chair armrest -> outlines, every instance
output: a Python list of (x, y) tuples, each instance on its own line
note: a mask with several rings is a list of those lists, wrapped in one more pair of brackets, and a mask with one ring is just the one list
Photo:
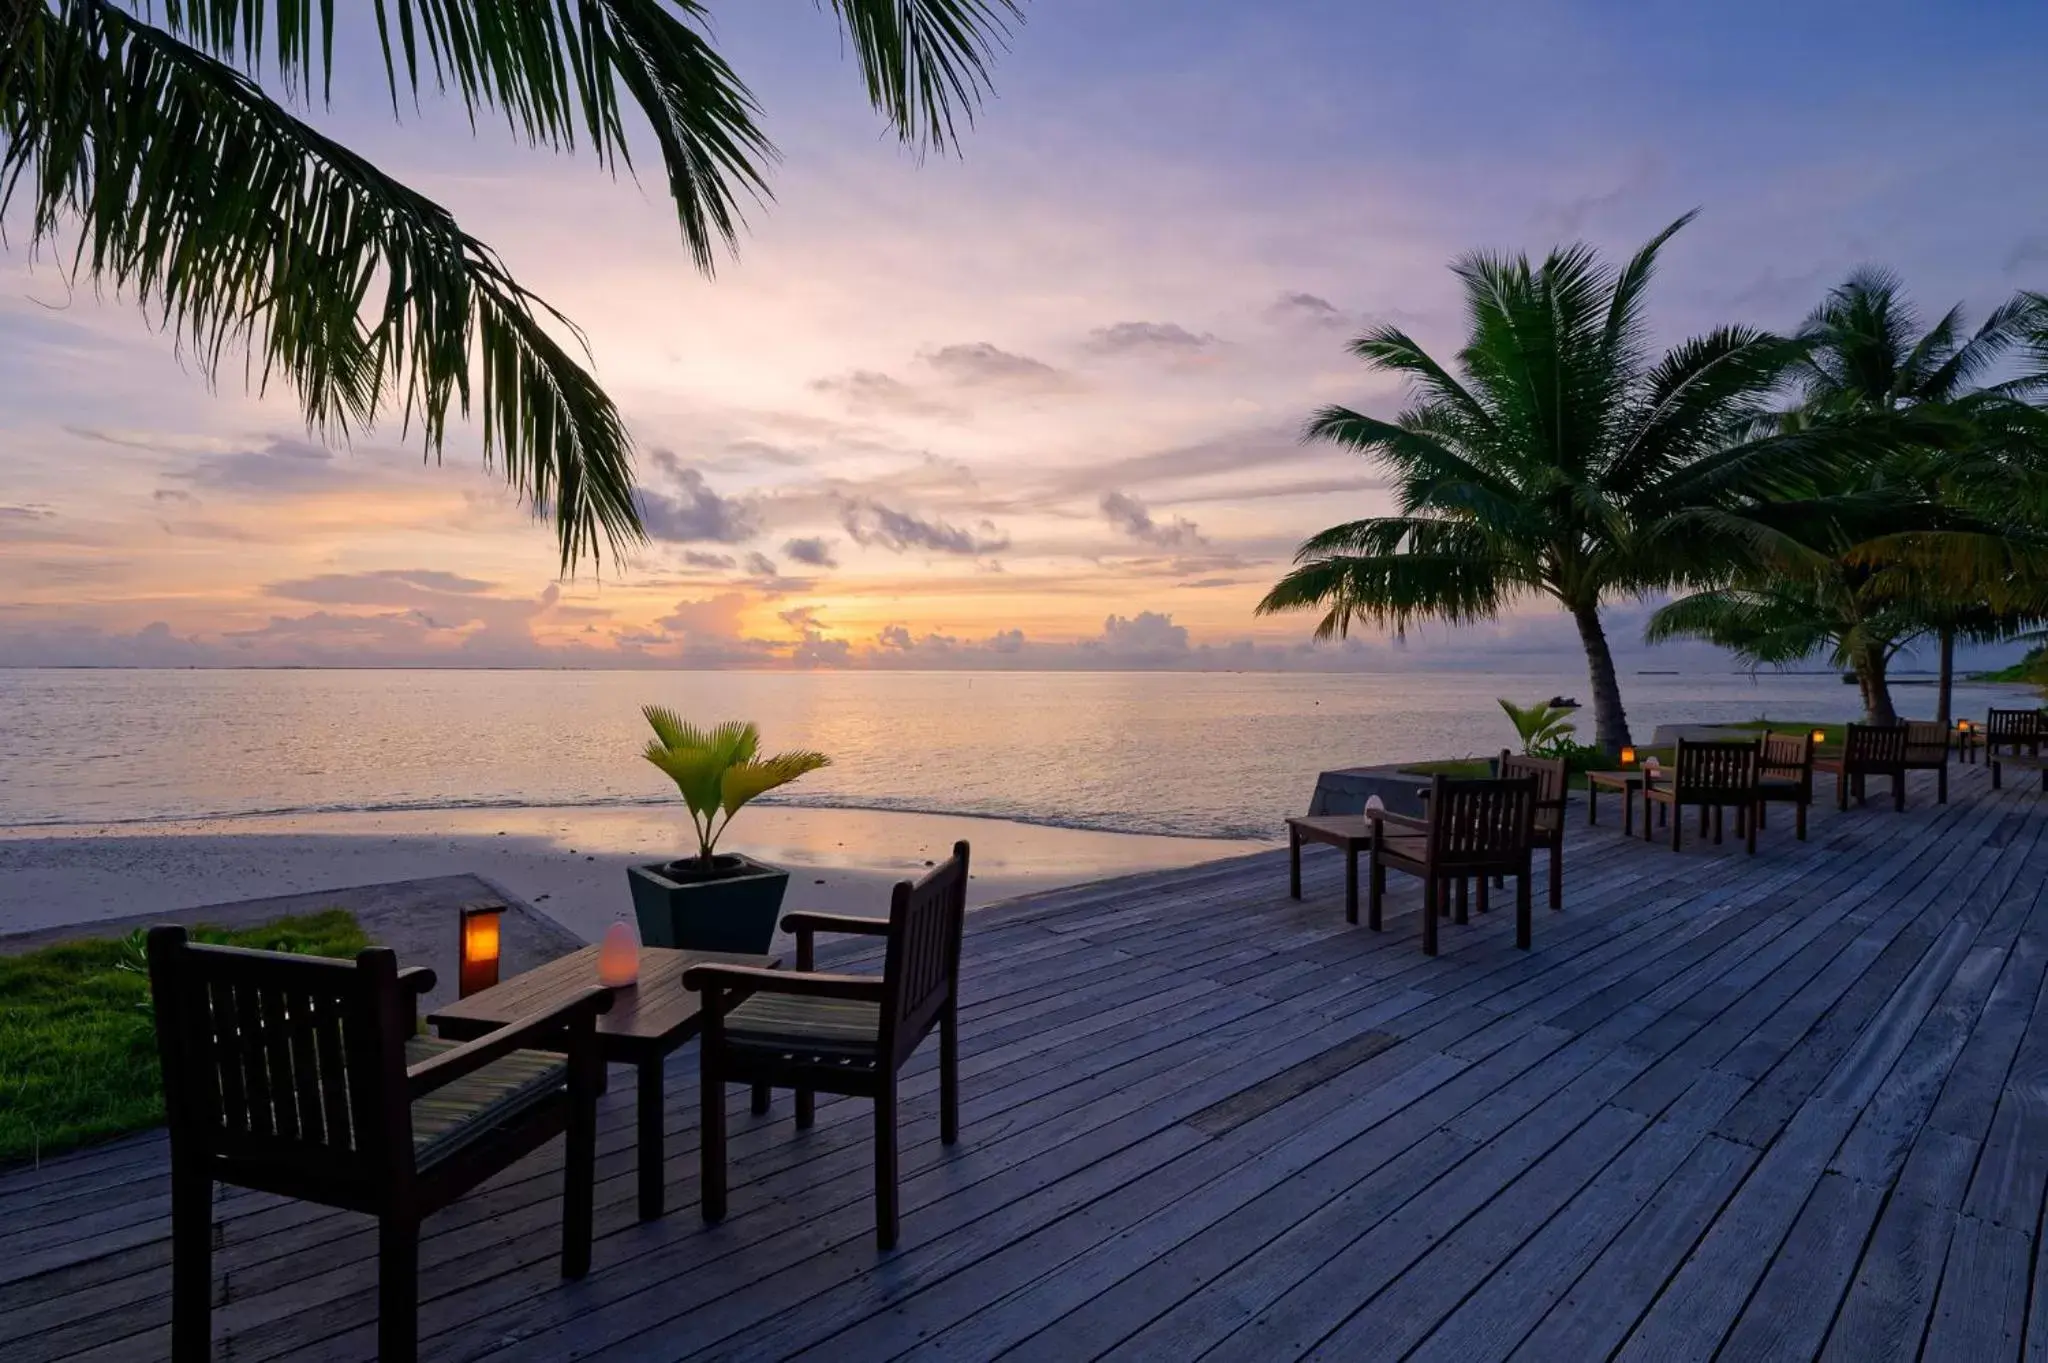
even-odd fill
[(435, 972), (429, 967), (410, 967), (399, 971), (397, 978), (401, 989), (410, 991), (416, 994), (424, 994), (431, 991), (435, 986), (437, 979)]
[(889, 919), (849, 915), (842, 915), (811, 911), (796, 911), (784, 915), (780, 921), (781, 930), (792, 933), (803, 931), (874, 935), (887, 935), (890, 926)]
[(829, 973), (790, 971), (738, 965), (705, 964), (688, 967), (682, 978), (683, 987), (708, 993), (720, 989), (727, 989), (879, 1001), (883, 996), (885, 982), (880, 977)]
[(1374, 822), (1399, 825), (1405, 831), (1428, 832), (1429, 823), (1424, 819), (1406, 815), (1391, 811), (1383, 811)]
[(609, 1011), (613, 1000), (613, 990), (595, 986), (584, 989), (550, 1010), (507, 1025), (407, 1069), (409, 1098), (415, 1099), (519, 1049), (549, 1047), (558, 1040), (562, 1030), (582, 1024), (586, 1029), (594, 1027), (595, 1016)]

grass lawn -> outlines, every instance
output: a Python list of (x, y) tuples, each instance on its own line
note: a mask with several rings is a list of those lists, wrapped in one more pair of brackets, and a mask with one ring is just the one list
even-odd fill
[[(161, 1123), (158, 1065), (142, 933), (127, 938), (75, 941), (0, 960), (0, 1163), (34, 1158)], [(336, 909), (236, 931), (197, 927), (192, 934), (197, 941), (324, 956), (350, 957), (370, 944), (351, 914)]]

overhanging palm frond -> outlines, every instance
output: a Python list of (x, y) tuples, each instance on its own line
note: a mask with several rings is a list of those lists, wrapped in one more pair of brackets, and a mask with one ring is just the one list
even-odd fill
[(1687, 638), (1701, 640), (1728, 649), (1746, 662), (1762, 665), (1783, 665), (1808, 659), (1826, 648), (1835, 657), (1842, 637), (1829, 621), (1813, 612), (1809, 598), (1802, 593), (1736, 588), (1698, 592), (1670, 602), (1653, 612), (1643, 633), (1647, 642), (1658, 643)]
[(1458, 624), (1493, 618), (1519, 588), (1483, 534), (1469, 525), (1423, 518), (1385, 518), (1332, 528), (1306, 542), (1297, 555), (1298, 566), (1272, 588), (1256, 609), (1261, 615), (1316, 607), (1326, 611), (1314, 634), (1318, 639), (1342, 637), (1358, 619), (1402, 630), (1423, 617)]
[(82, 225), (70, 268), (152, 306), (210, 378), (232, 345), (249, 347), (260, 385), (276, 374), (295, 386), (313, 427), (337, 436), (366, 421), (393, 395), (438, 454), (451, 416), (472, 409), (471, 362), (481, 374), (485, 453), (536, 508), (555, 515), (564, 566), (637, 538), (628, 437), (611, 401), (547, 328), (564, 320), (518, 285), (486, 246), (464, 233), (449, 213), (290, 115), (233, 69), (116, 9), (79, 0), (55, 12), (30, 9), (26, 38), (0, 70), (0, 208), (25, 191), (31, 214), (31, 244), (50, 245), (74, 222)]
[(987, 64), (1019, 13), (1015, 0), (830, 0), (855, 45), (873, 105), (887, 115), (903, 140), (941, 147), (956, 136), (955, 116), (970, 121), (976, 106), (987, 90)]

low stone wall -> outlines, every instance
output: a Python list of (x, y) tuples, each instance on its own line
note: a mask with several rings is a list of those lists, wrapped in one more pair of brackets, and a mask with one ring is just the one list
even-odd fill
[(1398, 765), (1381, 765), (1326, 771), (1319, 774), (1309, 810), (1310, 815), (1362, 814), (1368, 798), (1376, 793), (1390, 812), (1422, 817), (1426, 806), (1419, 792), (1428, 788), (1430, 777), (1402, 771)]

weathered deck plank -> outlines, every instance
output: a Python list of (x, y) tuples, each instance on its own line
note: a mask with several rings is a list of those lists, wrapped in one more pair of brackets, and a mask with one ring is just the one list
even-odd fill
[[(963, 1143), (938, 1145), (934, 1057), (920, 1055), (903, 1077), (903, 1248), (873, 1251), (865, 1107), (821, 1100), (815, 1129), (793, 1133), (786, 1098), (763, 1120), (732, 1094), (732, 1216), (711, 1230), (696, 1218), (694, 1054), (671, 1062), (669, 1217), (636, 1222), (631, 1080), (615, 1083), (601, 1113), (594, 1271), (575, 1286), (555, 1277), (559, 1152), (547, 1149), (430, 1222), (422, 1248), (421, 1349), (429, 1359), (1130, 1359), (1751, 1357), (2008, 1358), (2048, 1354), (2048, 1278), (2035, 1265), (2048, 1162), (2048, 800), (1960, 767), (1944, 808), (1917, 777), (1910, 811), (1817, 809), (1809, 843), (1774, 826), (1752, 860), (1735, 844), (1672, 852), (1570, 819), (1565, 913), (1538, 910), (1534, 951), (1515, 951), (1508, 912), (1445, 927), (1442, 957), (1420, 956), (1414, 887), (1397, 881), (1385, 933), (1342, 922), (1339, 857), (1307, 856), (1304, 903), (1287, 900), (1281, 853), (1063, 890), (978, 912), (966, 943)], [(0, 1176), (0, 1356), (13, 1360), (160, 1359), (167, 1349), (168, 1232), (162, 1139), (148, 1135)], [(224, 1356), (360, 1363), (374, 1356), (375, 1233), (367, 1220), (241, 1191), (219, 1195), (216, 1328)], [(873, 966), (872, 944), (849, 943), (831, 964)]]

